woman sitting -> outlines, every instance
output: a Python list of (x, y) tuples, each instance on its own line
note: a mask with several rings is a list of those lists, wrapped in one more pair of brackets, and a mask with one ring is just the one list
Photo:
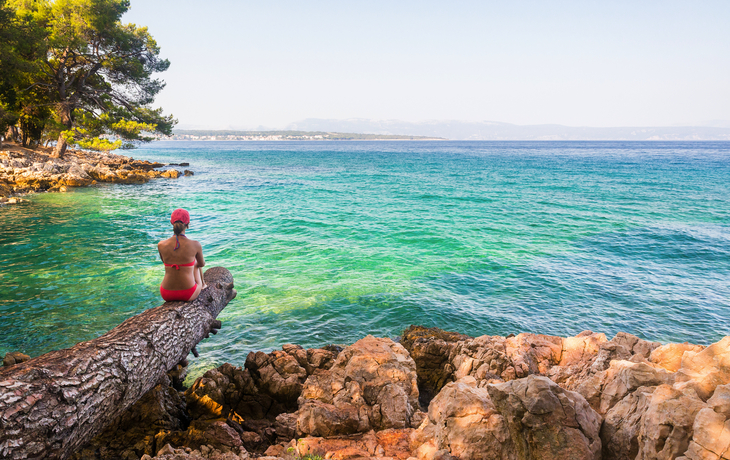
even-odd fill
[(190, 217), (188, 211), (184, 209), (176, 209), (172, 214), (170, 221), (173, 226), (174, 236), (159, 242), (158, 250), (165, 267), (165, 275), (160, 288), (161, 297), (166, 301), (191, 301), (196, 299), (205, 285), (203, 279), (202, 268), (205, 264), (201, 244), (196, 241), (188, 239), (184, 234), (190, 223)]

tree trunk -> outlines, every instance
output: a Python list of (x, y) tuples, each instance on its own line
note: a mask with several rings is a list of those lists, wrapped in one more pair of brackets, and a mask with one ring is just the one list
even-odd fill
[(208, 286), (194, 302), (169, 302), (130, 318), (101, 337), (63, 350), (54, 351), (17, 365), (0, 370), (0, 459), (65, 459), (84, 445), (153, 387), (160, 377), (188, 355), (198, 342), (221, 327), (215, 318), (236, 294), (230, 272), (223, 267), (213, 267), (204, 274)]
[(60, 134), (56, 145), (53, 152), (52, 157), (62, 159), (65, 153), (67, 147), (67, 143), (65, 137), (61, 134)]

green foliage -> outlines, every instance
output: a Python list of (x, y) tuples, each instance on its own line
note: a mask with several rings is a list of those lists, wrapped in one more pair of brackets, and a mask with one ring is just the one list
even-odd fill
[[(150, 107), (155, 97), (164, 87), (164, 81), (153, 78), (153, 74), (168, 69), (169, 62), (159, 57), (160, 49), (145, 27), (121, 23), (121, 17), (129, 8), (129, 0), (0, 0), (0, 39), (7, 35), (11, 40), (0, 40), (0, 57), (4, 57), (0, 69), (0, 111), (0, 118), (5, 114), (16, 115), (25, 129), (40, 141), (39, 126), (46, 138), (54, 132), (63, 148), (67, 142), (87, 148), (106, 150), (122, 146), (124, 141), (149, 141), (154, 133), (169, 135), (176, 122), (173, 117), (164, 115), (162, 109)], [(5, 65), (5, 54), (13, 57)]]

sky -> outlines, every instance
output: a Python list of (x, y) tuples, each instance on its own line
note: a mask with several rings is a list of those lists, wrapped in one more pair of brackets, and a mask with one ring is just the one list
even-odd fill
[(179, 128), (237, 129), (278, 128), (305, 118), (399, 120), (414, 122), (429, 120), (493, 121), (518, 124), (555, 124), (602, 127), (730, 124), (730, 1), (615, 0), (609, 1), (457, 1), (370, 1), (198, 0), (131, 0), (131, 8), (122, 21), (147, 26), (172, 66), (158, 77), (168, 84), (155, 102), (179, 120)]

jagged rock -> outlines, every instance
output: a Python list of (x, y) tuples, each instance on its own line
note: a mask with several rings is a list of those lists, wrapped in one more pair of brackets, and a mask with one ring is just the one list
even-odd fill
[(720, 341), (711, 345), (699, 352), (685, 351), (682, 358), (680, 368), (677, 372), (677, 382), (685, 384), (696, 391), (701, 400), (708, 400), (717, 386), (730, 383), (730, 336), (726, 336)]
[(471, 339), (471, 337), (457, 333), (445, 331), (437, 328), (430, 328), (412, 325), (403, 332), (401, 343), (406, 349), (416, 364), (419, 392), (422, 406), (426, 408), (428, 404), (447, 382), (452, 381), (454, 368), (448, 360), (457, 342)]
[(249, 454), (244, 451), (235, 452), (231, 451), (223, 452), (217, 450), (211, 446), (204, 445), (195, 450), (188, 448), (175, 448), (168, 444), (161, 448), (154, 457), (147, 455), (142, 456), (140, 460), (246, 460), (250, 458)]
[(177, 170), (173, 169), (170, 169), (162, 173), (162, 177), (171, 178), (175, 179), (179, 177), (181, 173)]
[(487, 386), (488, 392), (495, 407), (507, 423), (518, 459), (523, 460), (542, 460), (559, 459), (584, 460), (599, 460), (601, 455), (601, 442), (599, 434), (602, 419), (588, 404), (580, 394), (563, 389), (546, 377), (532, 375), (525, 378)]
[(678, 457), (684, 460), (730, 460), (730, 384), (716, 387), (713, 395), (707, 402), (707, 407), (703, 408), (698, 412), (693, 424), (693, 437), (683, 457)]
[(515, 459), (516, 455), (507, 424), (492, 402), (486, 388), (478, 388), (476, 380), (471, 375), (454, 382), (448, 383), (433, 400), (429, 407), (428, 417), (411, 436), (411, 448), (417, 451), (419, 459), (434, 459), (438, 451), (443, 451), (462, 460), (508, 460)]
[(184, 170), (183, 174), (185, 175), (183, 176), (193, 176), (194, 174), (194, 172), (190, 170), (186, 170), (188, 169)]
[(639, 452), (638, 440), (641, 418), (646, 411), (650, 402), (652, 393), (657, 387), (639, 387), (634, 392), (627, 395), (607, 412), (601, 428), (600, 435), (602, 442), (602, 460), (634, 460)]
[(324, 438), (320, 437), (306, 437), (297, 440), (294, 451), (300, 458), (307, 455), (336, 460), (381, 458), (405, 460), (412, 456), (409, 446), (409, 439), (412, 429), (387, 429), (378, 432), (372, 431), (362, 434)]
[(186, 393), (186, 398), (189, 410), (194, 418), (215, 418), (222, 417), (246, 419), (267, 419), (273, 422), (279, 414), (297, 411), (297, 402), (307, 376), (319, 369), (323, 370), (332, 366), (336, 353), (321, 349), (312, 349), (306, 350), (299, 346), (285, 345), (285, 351), (274, 351), (268, 354), (260, 352), (253, 352), (248, 355), (244, 369), (227, 364), (221, 366), (208, 372), (198, 379)]
[(368, 431), (372, 429), (405, 428), (410, 426), (412, 416), (418, 408), (418, 392), (415, 364), (403, 347), (389, 339), (367, 336), (341, 351), (330, 370), (315, 373), (306, 380), (299, 402), (297, 430), (300, 435), (329, 436)]
[(693, 433), (693, 425), (696, 415), (705, 405), (692, 389), (679, 390), (667, 385), (659, 385), (653, 393), (647, 409), (641, 420), (641, 424), (638, 439), (639, 450), (635, 460), (664, 460), (675, 459), (686, 451)]
[(597, 373), (579, 384), (574, 390), (579, 393), (586, 399), (593, 409), (602, 415), (606, 414), (611, 408), (628, 394), (643, 386), (647, 387), (674, 383), (675, 375), (660, 368), (656, 368), (646, 363), (641, 362), (637, 363), (623, 360), (612, 361), (608, 369)]
[(664, 345), (657, 348), (652, 351), (649, 358), (649, 361), (671, 372), (675, 372), (680, 369), (682, 358), (685, 352), (687, 351), (695, 353), (702, 351), (705, 347), (701, 345), (695, 345), (686, 342), (682, 343), (673, 343)]

